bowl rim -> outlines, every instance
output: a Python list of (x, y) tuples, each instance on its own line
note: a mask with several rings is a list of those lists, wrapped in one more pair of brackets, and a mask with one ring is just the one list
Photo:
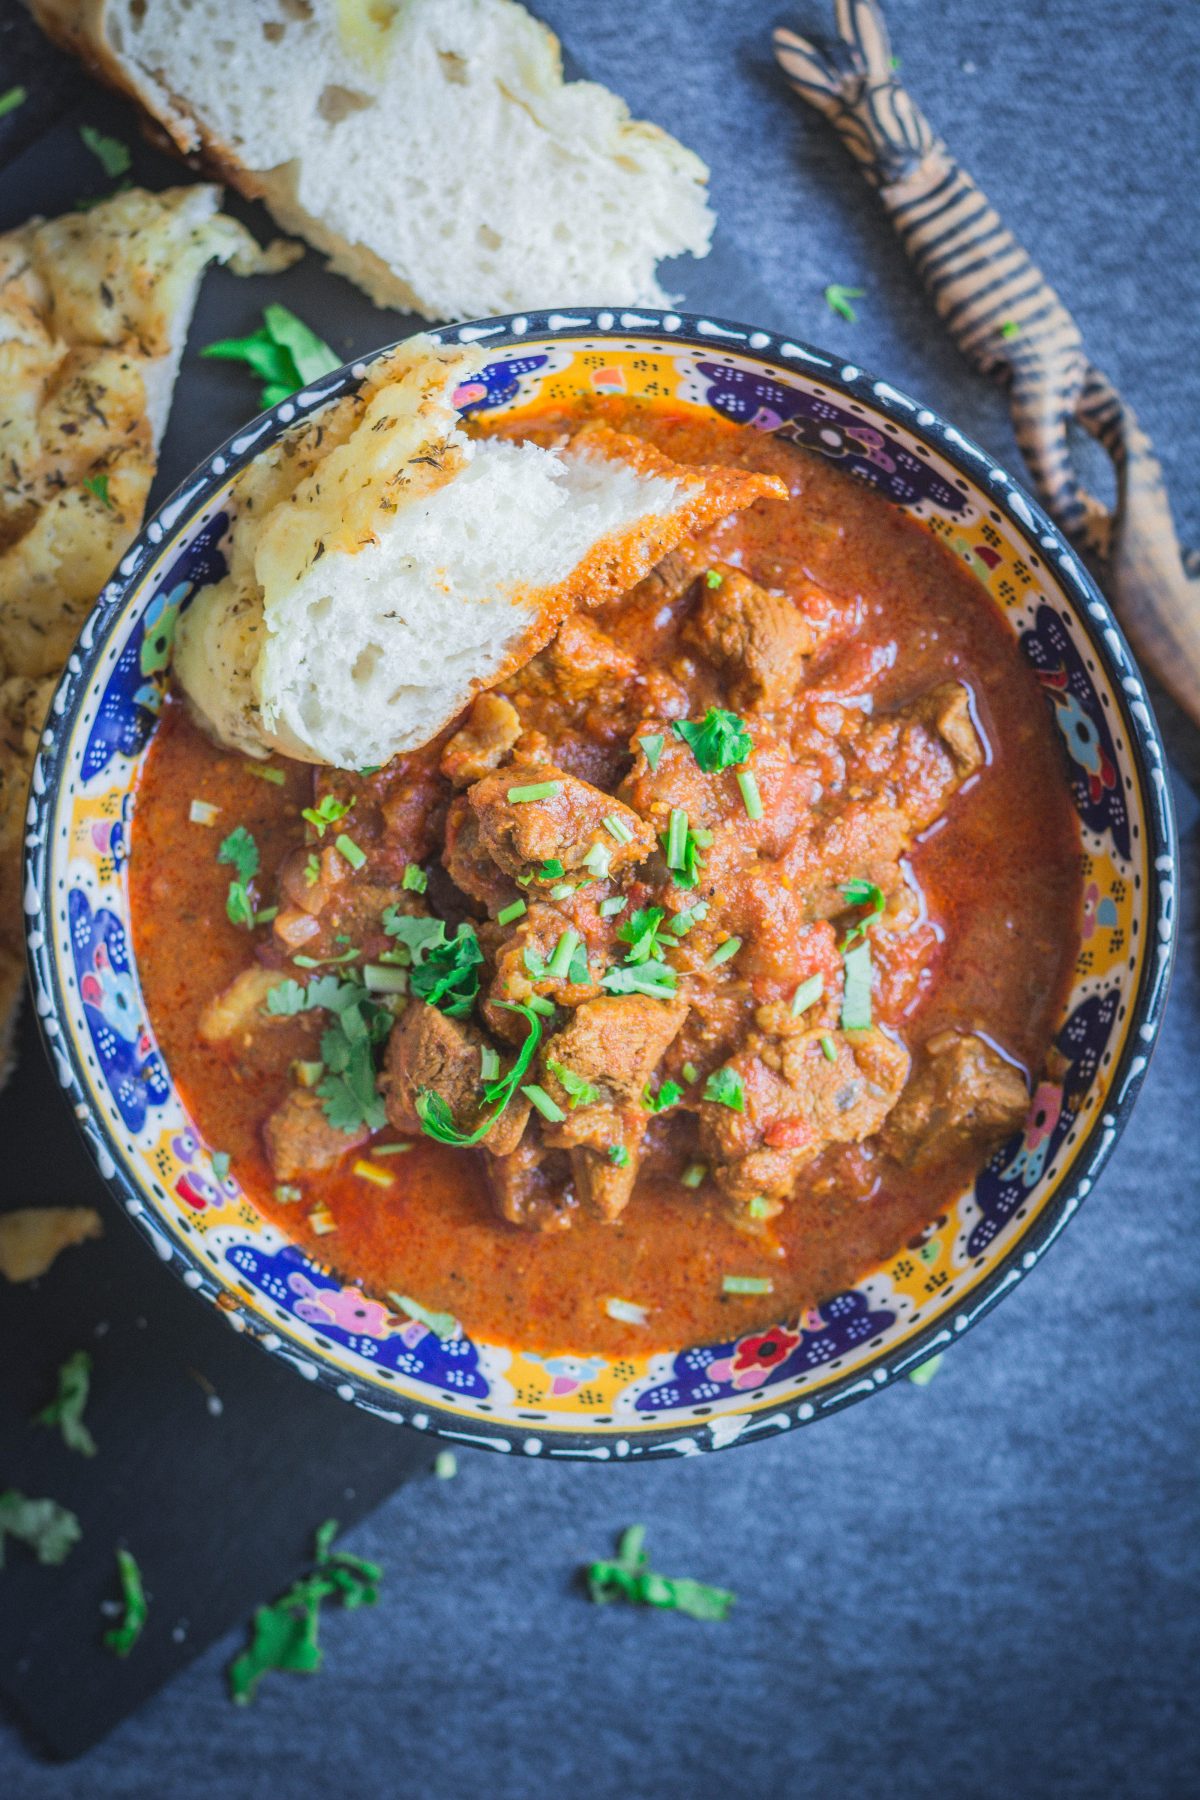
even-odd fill
[[(858, 365), (805, 341), (719, 316), (668, 309), (583, 306), (493, 316), (427, 329), (433, 341), (510, 351), (529, 341), (605, 338), (672, 340), (692, 349), (754, 357), (776, 374), (799, 373), (888, 418), (953, 466), (975, 489), (988, 491), (1039, 560), (1050, 566), (1112, 689), (1139, 789), (1145, 823), (1147, 877), (1140, 904), (1147, 939), (1122, 1049), (1109, 1074), (1110, 1105), (1101, 1108), (1068, 1157), (1056, 1192), (1001, 1259), (969, 1290), (953, 1320), (943, 1314), (906, 1340), (895, 1360), (884, 1347), (869, 1361), (837, 1377), (799, 1407), (782, 1395), (772, 1424), (806, 1424), (880, 1391), (963, 1336), (1034, 1268), (1096, 1184), (1140, 1094), (1164, 1014), (1177, 942), (1171, 873), (1177, 857), (1176, 825), (1165, 750), (1141, 671), (1108, 600), (1068, 539), (1036, 500), (984, 449), (935, 410)], [(26, 944), (41, 1042), (97, 1170), (122, 1212), (153, 1246), (160, 1233), (145, 1195), (107, 1121), (90, 1107), (71, 1034), (58, 1026), (66, 1007), (52, 945), (52, 898), (47, 884), (50, 830), (65, 772), (72, 729), (93, 677), (150, 563), (161, 558), (209, 502), (212, 493), (297, 421), (294, 395), (246, 422), (203, 458), (144, 523), (84, 621), (51, 698), (33, 768), (24, 854)], [(380, 1393), (347, 1371), (325, 1366), (320, 1349), (305, 1347), (317, 1382), (375, 1415), (457, 1442), (564, 1459), (633, 1461), (658, 1451), (708, 1453), (755, 1439), (751, 1431), (720, 1432), (721, 1415), (631, 1431), (626, 1444), (616, 1426), (524, 1427), (487, 1414), (474, 1432), (432, 1398), (393, 1416), (380, 1406)], [(314, 408), (358, 385), (372, 364), (404, 338), (355, 357), (301, 391), (319, 393)], [(249, 1328), (240, 1313), (218, 1306), (232, 1326), (295, 1367), (297, 1356), (274, 1330)], [(173, 1237), (168, 1263), (190, 1290), (216, 1304), (228, 1281), (211, 1294), (186, 1279), (194, 1267), (189, 1244)]]

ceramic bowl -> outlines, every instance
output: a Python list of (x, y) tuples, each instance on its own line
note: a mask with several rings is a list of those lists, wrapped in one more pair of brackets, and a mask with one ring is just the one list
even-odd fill
[(1138, 670), (1109, 608), (1068, 544), (1012, 477), (948, 422), (895, 388), (817, 349), (740, 325), (681, 315), (580, 309), (477, 322), (434, 335), (488, 346), (488, 367), (457, 396), (464, 410), (514, 415), (549, 398), (606, 393), (668, 398), (791, 439), (865, 481), (944, 540), (1006, 618), (1059, 726), (1084, 845), (1084, 914), (1079, 955), (1056, 1040), (1068, 1073), (1036, 1091), (1026, 1125), (922, 1236), (818, 1308), (734, 1340), (633, 1358), (534, 1354), (404, 1323), (305, 1255), (257, 1211), (231, 1175), (221, 1179), (173, 1084), (143, 1007), (129, 929), (128, 859), (139, 771), (163, 698), (174, 618), (194, 593), (221, 576), (231, 483), (240, 468), (295, 420), (355, 386), (368, 365), (355, 362), (261, 416), (209, 458), (149, 523), (100, 597), (56, 693), (33, 775), (26, 888), (35, 1001), (51, 1060), (101, 1172), (139, 1230), (192, 1290), (303, 1375), (384, 1419), (504, 1451), (601, 1459), (698, 1452), (775, 1435), (829, 1414), (901, 1377), (965, 1332), (1032, 1270), (1091, 1190), (1137, 1095), (1161, 1017), (1171, 960), (1174, 839), (1163, 752)]

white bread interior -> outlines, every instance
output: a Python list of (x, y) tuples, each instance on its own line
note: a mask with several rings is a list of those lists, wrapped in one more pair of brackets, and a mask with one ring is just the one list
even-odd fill
[(662, 257), (708, 252), (714, 220), (706, 199), (707, 168), (694, 154), (654, 125), (632, 119), (620, 98), (594, 82), (563, 83), (558, 40), (514, 0), (259, 0), (241, 7), (211, 0), (28, 0), (40, 23), (112, 84), (138, 98), (186, 155), (199, 155), (223, 180), (266, 203), (282, 226), (303, 235), (378, 302), (439, 319), (461, 319), (546, 305), (667, 303), (655, 270)]
[(380, 764), (429, 742), (483, 689), (494, 686), (543, 646), (574, 607), (613, 599), (641, 578), (684, 536), (782, 486), (766, 476), (677, 464), (641, 441), (595, 426), (552, 448), (464, 434), (452, 402), (455, 390), (484, 360), (478, 350), (442, 348), (416, 337), (380, 361), (361, 397), (330, 409), (328, 429), (310, 425), (290, 449), (271, 451), (252, 475), (251, 507), (238, 494), (227, 577), (199, 594), (180, 620), (175, 639), (175, 670), (199, 716), (219, 741), (253, 756), (278, 751), (299, 759), (351, 768)]

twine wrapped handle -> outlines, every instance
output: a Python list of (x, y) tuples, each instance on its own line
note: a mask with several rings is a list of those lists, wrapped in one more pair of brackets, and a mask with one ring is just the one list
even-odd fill
[[(1200, 726), (1200, 555), (1180, 551), (1159, 462), (1134, 413), (1088, 356), (1079, 330), (1063, 302), (900, 83), (879, 0), (835, 0), (837, 41), (808, 40), (782, 27), (774, 32), (775, 53), (793, 89), (828, 118), (875, 189), (957, 347), (980, 371), (1008, 385), (1015, 434), (1039, 496), (1059, 525), (1098, 565), (1136, 653), (1194, 722)], [(1104, 447), (1116, 472), (1117, 502), (1112, 512), (1083, 486), (1072, 460), (1067, 424), (1073, 419)]]

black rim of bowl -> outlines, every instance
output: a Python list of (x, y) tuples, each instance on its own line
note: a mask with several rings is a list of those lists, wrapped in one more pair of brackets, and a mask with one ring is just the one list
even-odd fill
[[(1166, 874), (1175, 866), (1176, 838), (1165, 752), (1140, 670), (1108, 603), (1069, 542), (1034, 498), (979, 446), (932, 409), (860, 367), (800, 340), (726, 319), (670, 310), (581, 307), (534, 310), (430, 329), (435, 341), (510, 352), (535, 339), (670, 340), (718, 358), (724, 353), (757, 360), (781, 380), (795, 374), (883, 415), (953, 466), (963, 480), (990, 497), (1028, 544), (1035, 567), (1065, 556), (1079, 593), (1071, 608), (1111, 686), (1136, 772), (1147, 836), (1143, 962), (1122, 1049), (1109, 1073), (1108, 1093), (1118, 1099), (1101, 1109), (1069, 1158), (1055, 1194), (1000, 1260), (969, 1289), (954, 1317), (948, 1309), (904, 1341), (894, 1356), (886, 1348), (815, 1390), (811, 1399), (784, 1394), (731, 1435), (718, 1429), (733, 1408), (691, 1409), (687, 1421), (640, 1430), (635, 1422), (560, 1428), (539, 1415), (523, 1426), (478, 1410), (471, 1416), (397, 1390), (397, 1421), (454, 1441), (535, 1455), (633, 1461), (658, 1451), (708, 1452), (753, 1440), (791, 1427), (813, 1422), (883, 1389), (959, 1338), (1019, 1284), (1092, 1190), (1136, 1102), (1154, 1048), (1167, 997), (1176, 937)], [(211, 492), (317, 405), (354, 388), (390, 343), (309, 384), (322, 400), (297, 414), (294, 402), (284, 402), (241, 427), (207, 456), (146, 521), (85, 623), (49, 708), (29, 817), (25, 874), (38, 906), (25, 919), (32, 976), (53, 1003), (38, 1019), (43, 1044), (102, 1178), (143, 1236), (162, 1235), (145, 1192), (105, 1120), (92, 1109), (70, 1035), (57, 1027), (65, 1005), (53, 948), (52, 896), (47, 886), (49, 846), (68, 740), (96, 669), (145, 570), (209, 503)], [(225, 1315), (270, 1353), (313, 1364), (318, 1382), (385, 1419), (387, 1390), (322, 1362), (322, 1352), (296, 1339), (293, 1346), (239, 1295), (238, 1313)], [(211, 1302), (234, 1284), (217, 1280), (172, 1231), (170, 1265), (193, 1292)], [(1137, 681), (1136, 713), (1125, 682)]]

